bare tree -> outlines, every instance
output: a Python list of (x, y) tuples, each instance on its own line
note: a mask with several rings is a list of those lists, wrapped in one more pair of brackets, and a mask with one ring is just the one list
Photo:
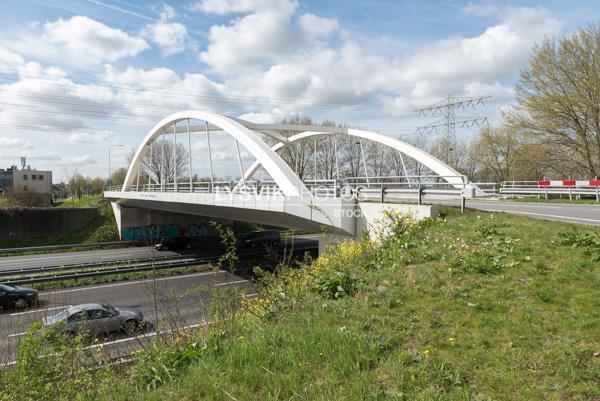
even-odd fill
[[(148, 151), (142, 161), (140, 172), (140, 183), (144, 182), (143, 177), (147, 177), (154, 183), (170, 183), (175, 181), (175, 170), (177, 173), (177, 179), (188, 172), (188, 151), (187, 147), (178, 142), (174, 153), (174, 142), (168, 139), (161, 138), (153, 142), (152, 147), (152, 152)], [(131, 164), (136, 151), (132, 151), (128, 157), (129, 164)]]

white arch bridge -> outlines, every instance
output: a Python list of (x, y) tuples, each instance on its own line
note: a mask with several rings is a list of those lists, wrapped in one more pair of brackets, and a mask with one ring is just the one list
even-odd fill
[[(104, 196), (112, 201), (120, 233), (126, 219), (123, 212), (131, 208), (145, 209), (201, 216), (208, 218), (240, 221), (314, 231), (320, 231), (324, 226), (330, 230), (353, 235), (357, 234), (357, 209), (362, 201), (375, 200), (384, 203), (408, 197), (417, 197), (420, 203), (422, 196), (457, 196), (463, 199), (480, 193), (479, 188), (452, 168), (431, 155), (409, 144), (386, 135), (352, 128), (286, 124), (259, 124), (209, 112), (197, 111), (182, 111), (166, 117), (151, 129), (135, 153), (122, 187), (109, 187)], [(232, 137), (240, 171), (239, 178), (232, 180), (218, 179), (214, 166), (214, 136), (211, 143), (211, 135), (218, 133)], [(368, 143), (385, 148), (395, 156), (395, 173), (384, 176), (374, 174), (367, 162), (364, 148)], [(296, 146), (309, 140), (308, 150), (314, 145), (314, 151), (299, 161), (305, 165), (303, 174), (298, 174), (298, 157), (294, 166), (288, 164), (280, 154), (284, 149)], [(338, 149), (340, 141), (357, 145), (354, 166), (355, 177), (344, 176)], [(329, 152), (329, 173), (321, 173), (317, 145), (325, 138), (332, 146)], [(207, 177), (199, 180), (193, 169), (198, 167), (198, 152), (202, 152), (201, 167), (208, 170)], [(428, 170), (428, 175), (411, 175), (407, 166), (409, 161), (419, 167), (419, 171)], [(244, 170), (242, 154), (249, 155), (253, 162)], [(199, 135), (203, 146), (192, 146), (192, 138), (197, 140)], [(265, 174), (269, 177), (259, 181), (256, 176)], [(376, 155), (369, 160), (382, 164)], [(311, 164), (312, 174), (307, 173)], [(294, 133), (285, 136), (281, 132)]]

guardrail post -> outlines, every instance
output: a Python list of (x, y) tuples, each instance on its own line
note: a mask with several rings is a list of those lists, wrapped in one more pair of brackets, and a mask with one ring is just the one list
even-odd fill
[(572, 188), (573, 187), (569, 186), (569, 200), (572, 201)]
[(600, 186), (596, 185), (596, 201), (599, 202), (600, 202), (600, 196), (599, 187)]
[(418, 205), (421, 205), (422, 203), (422, 187), (420, 182), (419, 181), (418, 188)]

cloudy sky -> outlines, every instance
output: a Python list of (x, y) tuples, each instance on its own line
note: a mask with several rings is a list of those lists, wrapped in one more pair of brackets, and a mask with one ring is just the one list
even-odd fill
[[(19, 156), (26, 156), (33, 168), (55, 170), (55, 182), (76, 170), (88, 176), (107, 176), (107, 154), (109, 145), (126, 145), (113, 150), (113, 168), (125, 165), (127, 155), (155, 123), (172, 112), (187, 109), (211, 110), (260, 122), (277, 121), (286, 116), (301, 114), (320, 120), (325, 118), (393, 135), (413, 135), (416, 126), (430, 121), (416, 116), (414, 109), (453, 96), (492, 95), (492, 100), (479, 112), (497, 120), (500, 110), (511, 103), (519, 69), (525, 65), (532, 46), (547, 37), (566, 35), (600, 16), (600, 3), (596, 0), (569, 1), (451, 1), (367, 0), (329, 1), (307, 0), (201, 0), (165, 1), (103, 0), (23, 0), (0, 5), (3, 21), (0, 32), (0, 169), (19, 163)], [(216, 161), (222, 172), (235, 168), (231, 144), (217, 138)], [(193, 145), (199, 153), (204, 149), (200, 140)]]

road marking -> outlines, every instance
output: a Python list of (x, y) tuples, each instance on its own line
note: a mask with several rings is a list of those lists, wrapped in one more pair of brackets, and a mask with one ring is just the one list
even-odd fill
[(519, 214), (536, 216), (547, 217), (557, 218), (561, 219), (565, 219), (585, 221), (591, 222), (600, 223), (600, 220), (596, 219), (592, 219), (576, 217), (573, 217), (561, 215), (555, 215), (538, 213), (528, 212), (513, 211), (499, 210), (494, 210), (490, 209), (486, 211), (495, 212), (502, 212), (512, 214)]
[(192, 277), (202, 276), (211, 274), (215, 274), (226, 273), (225, 271), (220, 270), (215, 272), (213, 271), (208, 271), (194, 274), (165, 277), (154, 279), (139, 280), (133, 281), (128, 281), (120, 283), (101, 285), (94, 286), (90, 287), (83, 287), (66, 290), (40, 293), (40, 296), (51, 295), (71, 292), (86, 291), (95, 289), (115, 287), (122, 286), (138, 284), (147, 282), (158, 281), (164, 281), (183, 278)]
[(248, 282), (250, 280), (248, 280), (242, 279), (244, 280), (239, 280), (230, 282), (218, 283), (213, 286), (225, 286), (229, 285), (236, 284), (244, 282)]
[(111, 257), (109, 258), (114, 258), (116, 254), (125, 254), (125, 255), (133, 253), (145, 253), (149, 251), (148, 249), (136, 249), (134, 250), (129, 250), (126, 252), (116, 252), (113, 250), (107, 250), (106, 252), (98, 253), (89, 253), (83, 252), (79, 254), (59, 254), (55, 256), (48, 256), (48, 254), (41, 254), (36, 257), (32, 257), (20, 259), (16, 259), (15, 257), (10, 257), (0, 258), (0, 261), (8, 263), (19, 262), (38, 261), (42, 260), (55, 259), (69, 259), (86, 257), (90, 256), (102, 258)]
[(535, 205), (526, 205), (518, 203), (512, 203), (508, 202), (504, 203), (490, 203), (482, 201), (467, 201), (467, 206), (470, 202), (470, 204), (483, 205), (497, 206), (520, 207), (529, 208), (552, 209), (563, 209), (563, 207), (561, 206), (557, 206)]
[[(213, 322), (210, 322), (197, 323), (199, 324), (187, 325), (182, 327), (150, 333), (145, 334), (112, 341), (93, 345), (86, 347), (86, 349), (94, 349), (102, 346), (103, 347), (107, 345), (117, 344), (130, 341), (154, 336), (157, 334), (162, 334), (170, 332), (177, 330), (184, 330), (204, 326), (209, 324)], [(0, 363), (0, 367), (6, 367), (16, 365), (16, 361), (12, 361), (5, 363)], [(242, 295), (247, 298), (254, 297), (258, 296), (258, 293), (251, 293)], [(27, 333), (19, 333), (12, 335), (7, 337), (17, 336), (21, 336)]]
[(34, 313), (47, 311), (59, 309), (64, 309), (69, 307), (73, 305), (63, 305), (65, 306), (60, 306), (47, 308), (41, 309), (37, 309), (21, 312), (13, 313), (8, 316), (16, 316), (21, 315)]
[[(178, 330), (185, 330), (199, 327), (208, 325), (213, 322), (205, 322), (201, 323), (179, 327), (141, 335), (115, 340), (108, 342), (95, 344), (85, 348), (88, 349), (93, 349), (104, 346), (109, 345), (117, 344), (121, 343), (155, 336), (157, 334), (163, 334), (171, 332)], [(245, 294), (244, 297), (254, 297), (260, 295), (257, 293)]]

